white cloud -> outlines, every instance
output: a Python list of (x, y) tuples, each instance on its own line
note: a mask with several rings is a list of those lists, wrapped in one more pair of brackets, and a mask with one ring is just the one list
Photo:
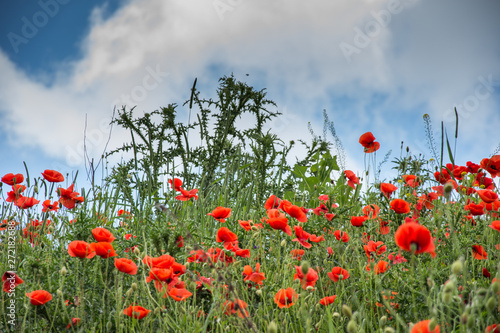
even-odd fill
[[(479, 76), (500, 78), (498, 37), (499, 27), (494, 12), (499, 6), (497, 2), (482, 0), (473, 4), (466, 1), (425, 2), (412, 0), (362, 1), (281, 1), (247, 0), (185, 1), (131, 0), (109, 18), (104, 19), (98, 7), (92, 14), (90, 33), (82, 42), (82, 58), (70, 64), (62, 64), (51, 87), (28, 77), (0, 52), (0, 97), (7, 122), (0, 126), (10, 133), (10, 144), (38, 145), (47, 155), (66, 160), (68, 164), (81, 162), (85, 113), (88, 120), (87, 134), (92, 140), (87, 142), (90, 155), (98, 158), (107, 140), (107, 124), (114, 104), (138, 104), (137, 111), (151, 111), (172, 102), (182, 103), (188, 96), (194, 77), (198, 77), (203, 96), (209, 96), (218, 83), (212, 66), (220, 66), (225, 74), (235, 73), (237, 77), (267, 88), (268, 96), (293, 116), (294, 121), (279, 133), (285, 141), (301, 136), (308, 139), (307, 122), (320, 122), (322, 109), (326, 107), (347, 150), (348, 169), (361, 168), (363, 155), (357, 141), (362, 132), (371, 131), (389, 147), (398, 147), (407, 130), (413, 134), (417, 125), (423, 129), (423, 123), (400, 124), (398, 130), (386, 128), (397, 118), (392, 113), (399, 109), (401, 119), (421, 119), (422, 113), (430, 113), (437, 126), (451, 107), (475, 93)], [(477, 138), (483, 143), (495, 133), (500, 123), (497, 111), (498, 84), (496, 90), (462, 121), (464, 140)], [(348, 62), (340, 47), (341, 42), (358, 48)], [(128, 137), (116, 128), (110, 146), (118, 146)], [(377, 17), (395, 8), (387, 24), (377, 23)], [(360, 30), (368, 36), (369, 44), (361, 47), (356, 38)], [(385, 98), (385, 102), (373, 106), (374, 93)], [(488, 153), (488, 148), (474, 143), (470, 147)], [(410, 144), (425, 139), (410, 137)], [(419, 106), (423, 107), (418, 115), (411, 114)], [(322, 131), (321, 124), (317, 124), (318, 134)]]

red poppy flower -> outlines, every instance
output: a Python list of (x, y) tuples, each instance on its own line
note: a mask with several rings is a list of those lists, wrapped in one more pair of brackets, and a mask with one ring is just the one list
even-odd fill
[(110, 231), (104, 228), (95, 228), (90, 232), (92, 232), (94, 239), (98, 242), (107, 242), (112, 243), (115, 238)]
[(68, 330), (72, 327), (74, 327), (78, 325), (81, 321), (81, 319), (79, 318), (72, 318), (70, 323), (67, 325), (66, 329), (68, 329)]
[(371, 153), (379, 149), (380, 147), (380, 143), (375, 141), (375, 138), (371, 132), (367, 132), (360, 136), (359, 142), (364, 148), (364, 152), (367, 153)]
[(366, 220), (368, 218), (365, 216), (351, 216), (351, 220), (350, 220), (352, 225), (356, 227), (361, 227)]
[(395, 199), (391, 201), (390, 205), (392, 210), (393, 210), (398, 214), (405, 214), (410, 212), (410, 207), (409, 203), (402, 199)]
[(291, 288), (284, 289), (280, 289), (275, 295), (274, 301), (278, 306), (280, 309), (284, 307), (288, 308), (293, 305), (294, 305), (296, 300), (297, 300), (298, 296), (294, 289), (290, 287)]
[(227, 243), (228, 242), (234, 242), (238, 240), (238, 239), (237, 235), (232, 232), (226, 227), (220, 227), (218, 231), (216, 237), (216, 241), (220, 243), (221, 242)]
[(17, 184), (12, 186), (12, 191), (8, 192), (6, 202), (12, 202), (16, 203), (16, 202), (18, 199), (23, 197), (21, 193), (26, 189), (26, 186)]
[(500, 232), (500, 222), (499, 220), (495, 220), (491, 222), (491, 226), (490, 224), (489, 227)]
[(477, 245), (473, 245), (472, 248), (473, 253), (473, 257), (478, 260), (486, 260), (487, 258), (487, 253), (484, 248), (483, 246)]
[(243, 277), (244, 277), (244, 281), (251, 281), (258, 285), (263, 285), (262, 281), (265, 280), (265, 273), (261, 273), (260, 270), (260, 263), (257, 263), (256, 266), (255, 271), (248, 265), (244, 266)]
[(14, 291), (17, 286), (18, 285), (23, 283), (24, 281), (14, 272), (10, 271), (6, 271), (3, 275), (2, 278), (3, 286), (3, 290), (8, 293)]
[(142, 319), (148, 315), (151, 311), (146, 309), (141, 306), (130, 306), (124, 310), (123, 313), (131, 318)]
[(173, 274), (172, 270), (171, 269), (153, 268), (149, 271), (149, 275), (146, 279), (147, 284), (148, 283), (154, 280), (155, 281), (159, 281), (164, 282), (171, 278)]
[(132, 260), (125, 258), (115, 258), (115, 262), (114, 263), (116, 268), (121, 272), (131, 275), (136, 275), (137, 273), (138, 268), (136, 264)]
[(408, 186), (413, 187), (413, 188), (419, 186), (421, 183), (420, 178), (414, 175), (403, 175), (402, 177), (405, 182)]
[(60, 172), (53, 170), (45, 170), (42, 174), (43, 178), (50, 182), (62, 182), (64, 181), (64, 177)]
[(345, 177), (349, 180), (348, 181), (347, 185), (354, 189), (355, 189), (355, 184), (359, 184), (359, 180), (355, 174), (350, 170), (345, 170), (344, 173)]
[(368, 258), (370, 258), (370, 254), (373, 253), (376, 255), (380, 255), (386, 251), (387, 249), (386, 245), (383, 244), (385, 243), (381, 241), (375, 242), (370, 240), (367, 244), (368, 245), (363, 245), (363, 247)]
[(482, 200), (482, 201), (486, 203), (490, 203), (494, 202), (498, 200), (498, 196), (494, 191), (486, 189), (482, 190), (476, 190), (476, 192)]
[(36, 290), (34, 291), (25, 295), (29, 298), (30, 298), (30, 303), (35, 306), (43, 305), (52, 299), (52, 295), (48, 292), (44, 290)]
[(490, 272), (488, 271), (486, 267), (483, 267), (482, 272), (483, 276), (487, 278), (490, 278), (491, 276)]
[(298, 222), (303, 222), (301, 223), (307, 222), (307, 216), (303, 210), (298, 206), (294, 205), (290, 205), (284, 209), (286, 213), (287, 213), (292, 217), (296, 218)]
[(189, 200), (192, 198), (195, 200), (199, 199), (197, 195), (198, 189), (193, 189), (188, 191), (183, 189), (184, 188), (179, 188), (179, 190), (181, 193), (181, 195), (175, 197), (176, 200), (184, 201), (188, 201)]
[(300, 266), (295, 266), (296, 270), (296, 273), (295, 273), (293, 278), (294, 280), (299, 279), (301, 283), (302, 288), (305, 289), (310, 286), (313, 287), (318, 279), (318, 275), (316, 271), (310, 267), (306, 275), (304, 275), (302, 271), (302, 267)]
[(90, 245), (90, 249), (94, 251), (96, 255), (100, 256), (102, 258), (107, 258), (115, 256), (116, 254), (111, 243), (107, 242), (98, 242), (96, 243), (91, 243)]
[(228, 218), (231, 214), (231, 208), (219, 207), (221, 206), (217, 207), (212, 211), (213, 212), (206, 214), (212, 216), (218, 221), (222, 223), (225, 223), (225, 219)]
[(300, 243), (303, 246), (307, 248), (311, 248), (311, 244), (307, 242), (310, 236), (310, 234), (306, 232), (299, 226), (294, 226), (295, 234), (297, 238), (293, 239), (292, 240), (292, 241), (296, 241)]
[(77, 241), (72, 241), (68, 246), (68, 254), (73, 257), (86, 258), (93, 258), (96, 254), (95, 252), (90, 246), (87, 242), (83, 241), (75, 240)]
[(478, 216), (483, 215), (485, 211), (485, 206), (484, 202), (480, 202), (479, 204), (475, 204), (474, 202), (470, 202), (470, 203), (464, 206), (464, 208), (465, 210), (470, 212), (471, 215)]
[(274, 208), (278, 208), (279, 207), (281, 203), (281, 199), (275, 196), (276, 195), (271, 195), (266, 201), (264, 207), (267, 210)]
[(336, 295), (332, 295), (334, 296), (328, 296), (323, 298), (318, 302), (322, 305), (327, 306), (334, 303), (335, 299), (336, 299)]
[(291, 252), (292, 257), (295, 259), (301, 260), (302, 256), (304, 255), (305, 251), (301, 249), (293, 249)]
[(388, 262), (382, 260), (376, 263), (374, 270), (377, 275), (383, 273), (385, 273), (389, 268), (390, 267)]
[(440, 333), (440, 330), (439, 325), (435, 325), (437, 326), (431, 331), (429, 328), (430, 320), (424, 320), (415, 324), (412, 328), (410, 333)]
[(58, 201), (54, 201), (52, 204), (50, 200), (46, 200), (42, 203), (43, 207), (42, 212), (53, 211), (57, 212), (59, 208), (59, 203)]
[(13, 186), (15, 184), (21, 184), (24, 180), (24, 176), (21, 174), (16, 174), (11, 173), (4, 175), (1, 179), (2, 182), (9, 185)]
[(348, 278), (349, 278), (349, 272), (346, 270), (340, 267), (333, 267), (331, 272), (328, 272), (327, 274), (330, 279), (335, 282), (337, 282), (341, 277), (339, 276), (342, 276), (343, 281), (344, 280)]
[(187, 290), (184, 288), (172, 288), (168, 293), (174, 300), (178, 301), (182, 301), (192, 296), (192, 293)]
[(324, 237), (323, 235), (319, 236), (319, 237), (314, 234), (311, 234), (309, 237), (309, 241), (317, 243), (321, 241), (325, 241)]
[(499, 324), (495, 324), (487, 326), (485, 330), (485, 333), (500, 333), (500, 322)]
[(224, 302), (223, 306), (224, 312), (226, 315), (238, 315), (238, 317), (243, 318), (248, 318), (249, 316), (247, 309), (248, 306), (247, 303), (239, 299), (235, 299), (234, 302), (230, 301), (228, 301)]
[(60, 203), (68, 209), (72, 209), (75, 207), (76, 203), (80, 203), (84, 201), (84, 198), (80, 196), (78, 192), (73, 192), (74, 184), (71, 185), (71, 186), (66, 189), (60, 188), (58, 189), (60, 196)]
[(481, 167), (489, 172), (492, 178), (495, 178), (496, 176), (500, 176), (500, 155), (495, 155), (490, 158), (485, 158), (481, 160), (480, 165)]
[(364, 207), (363, 208), (363, 214), (369, 219), (373, 219), (377, 218), (378, 214), (380, 210), (379, 206), (375, 204), (371, 204)]
[(349, 236), (346, 232), (338, 230), (337, 229), (334, 233), (334, 237), (335, 236), (337, 240), (341, 240), (345, 243), (349, 241)]
[(35, 199), (35, 198), (30, 197), (26, 197), (20, 196), (15, 202), (15, 204), (18, 208), (23, 209), (31, 208), (32, 207), (40, 202), (40, 201)]
[(250, 231), (252, 227), (252, 226), (249, 221), (238, 220), (239, 225), (244, 229), (247, 231)]
[(168, 181), (171, 187), (172, 188), (176, 187), (175, 188), (176, 191), (180, 191), (180, 189), (183, 184), (182, 180), (178, 178), (174, 178), (173, 182), (172, 179), (168, 179), (170, 180)]
[(284, 217), (274, 217), (276, 218), (271, 218), (267, 219), (267, 223), (274, 229), (276, 230), (280, 230), (284, 232), (290, 236), (292, 235), (292, 231), (289, 225), (288, 224), (288, 219)]
[(402, 224), (397, 230), (395, 234), (395, 240), (397, 245), (402, 249), (406, 251), (410, 252), (414, 250), (416, 255), (417, 254), (428, 252), (433, 258), (435, 255), (435, 248), (430, 231), (424, 226), (414, 222)]

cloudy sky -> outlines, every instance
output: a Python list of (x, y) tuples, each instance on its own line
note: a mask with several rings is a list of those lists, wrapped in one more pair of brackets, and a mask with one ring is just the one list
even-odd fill
[[(137, 112), (151, 111), (171, 103), (181, 104), (188, 99), (195, 76), (203, 96), (213, 96), (219, 77), (232, 74), (258, 89), (266, 88), (269, 98), (275, 101), (284, 116), (270, 125), (283, 140), (310, 139), (307, 123), (311, 123), (317, 134), (322, 134), (322, 110), (326, 110), (346, 151), (348, 168), (359, 174), (364, 170), (364, 153), (358, 142), (360, 134), (371, 131), (382, 146), (377, 153), (377, 163), (392, 149), (390, 160), (400, 156), (401, 141), (414, 153), (432, 157), (426, 144), (423, 115), (429, 113), (439, 144), (441, 120), (453, 138), (455, 125), (454, 106), (459, 113), (458, 163), (475, 162), (494, 153), (500, 142), (500, 27), (500, 2), (493, 0), (340, 0), (336, 1), (254, 0), (73, 0), (1, 1), (0, 9), (0, 174), (24, 172), (23, 162), (27, 163), (30, 173), (37, 174), (48, 168), (70, 173), (84, 169), (84, 141), (89, 157), (98, 160), (108, 140), (110, 122), (114, 105), (137, 106)], [(130, 138), (114, 127), (108, 148), (118, 147)], [(187, 108), (178, 107), (179, 118), (187, 122)], [(388, 173), (392, 165), (388, 163), (384, 167)]]

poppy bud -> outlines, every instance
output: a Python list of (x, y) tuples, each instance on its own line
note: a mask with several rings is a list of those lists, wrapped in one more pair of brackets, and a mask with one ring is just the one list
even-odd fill
[(106, 327), (107, 331), (112, 331), (113, 325), (111, 321), (107, 321), (109, 322), (106, 324)]
[(285, 247), (287, 243), (286, 240), (287, 239), (283, 239), (281, 242), (281, 246), (284, 247)]
[(387, 327), (384, 329), (384, 333), (393, 333), (396, 331), (391, 327)]
[(486, 307), (488, 311), (493, 312), (495, 311), (496, 307), (496, 301), (494, 297), (490, 297), (486, 303)]
[(34, 188), (34, 193), (38, 194), (39, 193), (39, 189), (37, 185), (35, 185)]
[(472, 329), (475, 323), (475, 318), (473, 314), (472, 314), (468, 317), (466, 325), (467, 328)]
[(301, 266), (302, 273), (305, 275), (307, 275), (309, 271), (310, 266), (308, 262), (306, 261), (304, 261)]
[(140, 251), (139, 248), (135, 247), (134, 250), (134, 254), (138, 256), (140, 255)]
[(463, 265), (461, 260), (457, 260), (452, 264), (451, 269), (452, 273), (456, 275), (460, 274), (461, 273), (463, 269)]
[(464, 324), (466, 324), (468, 320), (468, 315), (469, 314), (465, 313), (461, 316), (461, 322)]
[(307, 286), (306, 289), (308, 291), (313, 291), (314, 289), (314, 287), (312, 286)]
[(260, 229), (258, 227), (254, 225), (254, 226), (251, 227), (251, 230), (253, 231), (257, 231)]
[(379, 320), (379, 325), (380, 327), (384, 327), (385, 326), (387, 322), (387, 318), (386, 316), (382, 316)]
[(451, 302), (452, 298), (452, 294), (450, 293), (443, 293), (442, 296), (442, 302), (445, 304), (449, 304)]
[(443, 188), (443, 196), (448, 200), (449, 200), (451, 193), (453, 189), (453, 185), (449, 182), (445, 184)]
[(341, 313), (335, 312), (332, 314), (333, 319), (334, 318), (340, 318), (341, 315), (339, 314)]
[(342, 314), (349, 318), (349, 320), (352, 316), (352, 310), (348, 305), (344, 304), (343, 306), (342, 304)]
[(492, 288), (493, 292), (498, 293), (500, 290), (500, 281), (496, 281), (492, 284)]
[(60, 297), (62, 298), (63, 296), (63, 292), (59, 289), (57, 289), (56, 294)]
[(273, 321), (271, 321), (268, 325), (267, 329), (267, 333), (277, 333), (278, 331), (276, 323)]
[(453, 281), (449, 281), (449, 282), (445, 284), (443, 289), (443, 293), (452, 293), (455, 287), (455, 283)]
[(348, 322), (347, 327), (347, 332), (349, 333), (353, 333), (357, 332), (357, 324), (355, 320), (352, 320)]
[(135, 282), (131, 284), (131, 287), (134, 291), (137, 290), (137, 286), (138, 287), (136, 283)]
[(258, 296), (262, 296), (262, 290), (261, 289), (257, 289), (255, 292)]
[(134, 290), (131, 288), (127, 290), (126, 295), (128, 297), (129, 297), (133, 294)]
[(486, 295), (487, 294), (487, 290), (483, 288), (479, 288), (476, 292), (477, 293), (477, 297), (482, 300)]
[(430, 331), (434, 331), (435, 327), (436, 329), (437, 324), (437, 320), (434, 318), (432, 318), (429, 323), (429, 329)]
[(60, 271), (61, 275), (63, 275), (63, 276), (67, 274), (67, 269), (63, 266)]

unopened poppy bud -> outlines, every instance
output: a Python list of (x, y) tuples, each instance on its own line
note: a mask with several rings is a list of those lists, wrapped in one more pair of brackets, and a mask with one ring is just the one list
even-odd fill
[(128, 297), (129, 297), (133, 294), (134, 290), (131, 288), (127, 290), (126, 295)]
[(396, 331), (391, 327), (387, 327), (384, 329), (384, 333), (393, 333)]
[(451, 269), (452, 273), (456, 275), (460, 274), (461, 273), (463, 269), (463, 265), (461, 260), (457, 260), (452, 264)]
[(306, 276), (309, 271), (310, 266), (308, 262), (306, 261), (304, 261), (301, 266), (302, 273)]
[(134, 254), (138, 256), (140, 255), (140, 251), (139, 248), (135, 247), (134, 250)]
[(486, 304), (487, 311), (494, 312), (496, 308), (496, 301), (494, 297), (493, 296), (489, 298)]
[(107, 331), (112, 331), (113, 325), (111, 321), (108, 321), (107, 325), (106, 326)]
[(387, 322), (387, 318), (386, 316), (382, 316), (379, 320), (379, 325), (380, 327), (384, 327), (385, 326)]
[(469, 314), (465, 313), (461, 316), (461, 322), (464, 324), (466, 324), (468, 320), (468, 315)]
[(131, 284), (131, 289), (135, 290), (133, 291), (137, 290), (138, 286), (137, 287), (137, 282), (136, 284), (135, 282)]
[(286, 240), (287, 239), (283, 239), (281, 242), (281, 246), (284, 247), (285, 247), (287, 243)]
[(435, 284), (434, 280), (430, 279), (432, 278), (427, 278), (427, 282), (428, 286), (432, 288), (432, 286), (433, 288)]
[(349, 305), (344, 304), (342, 307), (342, 314), (349, 318), (349, 320), (352, 316), (352, 311), (351, 307), (347, 306)]
[(262, 296), (262, 290), (261, 289), (257, 289), (255, 292), (258, 296)]
[(254, 225), (254, 226), (251, 227), (251, 230), (254, 231), (259, 231), (259, 228), (258, 227)]
[(60, 271), (61, 275), (63, 275), (63, 276), (67, 274), (68, 270), (67, 272), (67, 269), (63, 266)]
[(348, 322), (347, 327), (347, 332), (350, 333), (356, 333), (357, 331), (357, 324), (355, 320), (352, 320)]
[(435, 327), (436, 329), (437, 324), (437, 320), (434, 318), (432, 318), (429, 323), (429, 329), (430, 331), (434, 331)]
[(278, 331), (278, 329), (276, 323), (273, 321), (272, 321), (268, 324), (267, 329), (267, 333), (277, 333)]
[(336, 312), (335, 311), (332, 315), (333, 318), (340, 318), (341, 317), (340, 313)]
[(475, 322), (475, 318), (473, 314), (469, 315), (469, 316), (467, 320), (466, 327), (470, 329), (472, 329), (474, 326)]
[(306, 289), (308, 291), (313, 291), (314, 289), (314, 287), (312, 286), (307, 286)]
[(483, 299), (487, 294), (487, 290), (483, 288), (479, 288), (476, 292), (477, 293), (477, 297), (481, 299)]
[(498, 293), (500, 290), (500, 281), (496, 281), (492, 284), (492, 288), (493, 292)]
[(453, 281), (449, 281), (449, 282), (445, 284), (443, 289), (443, 293), (452, 293), (455, 287), (455, 283)]
[(63, 296), (63, 292), (59, 289), (57, 289), (56, 294), (60, 297), (62, 298)]
[(154, 311), (155, 316), (156, 315), (159, 315), (161, 311), (160, 307), (156, 307)]
[(454, 188), (452, 184), (448, 182), (448, 183), (445, 184), (443, 188), (443, 196), (447, 199), (449, 200), (451, 193), (453, 189)]
[(445, 304), (449, 304), (451, 302), (452, 298), (452, 293), (442, 293), (442, 302)]
[(37, 185), (35, 185), (34, 188), (34, 193), (38, 194), (39, 193), (39, 189)]

